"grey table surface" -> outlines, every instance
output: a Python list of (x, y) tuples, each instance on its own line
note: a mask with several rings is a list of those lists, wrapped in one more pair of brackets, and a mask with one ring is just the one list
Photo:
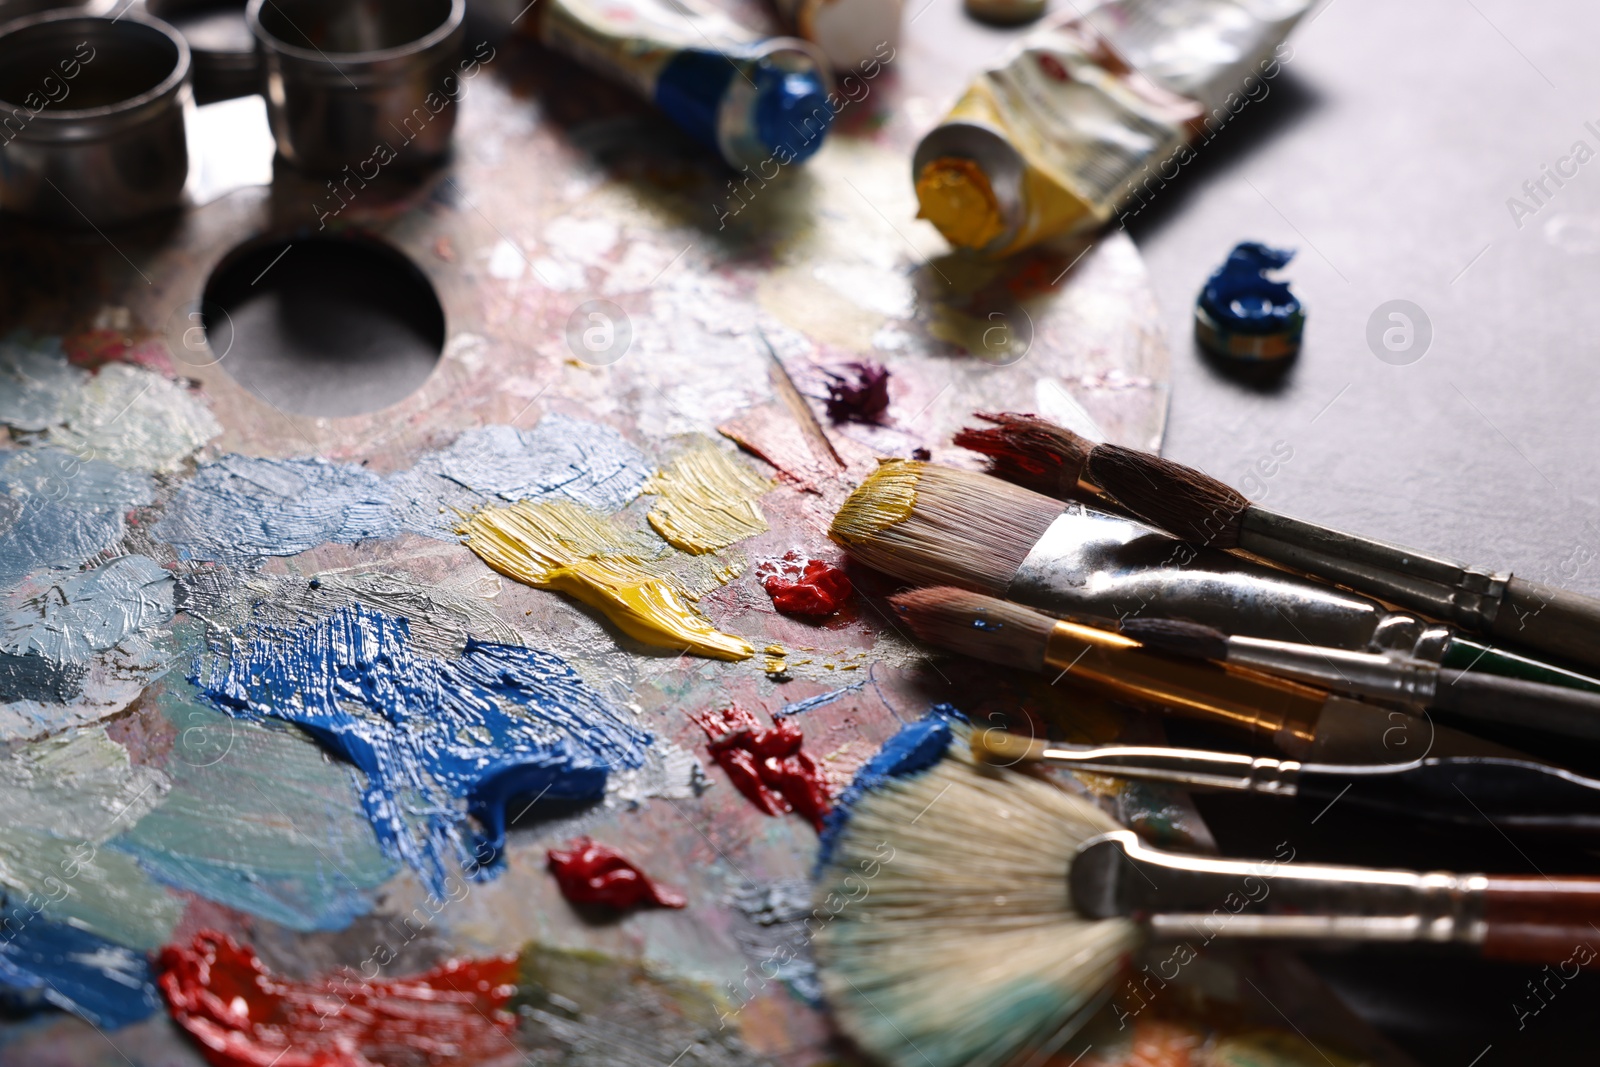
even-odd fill
[[(1173, 395), (1165, 454), (1218, 476), (1269, 507), (1348, 530), (1495, 566), (1600, 594), (1600, 534), (1595, 457), (1600, 250), (1600, 4), (1503, 0), (1335, 0), (1320, 7), (1292, 36), (1293, 54), (1265, 97), (1247, 105), (1174, 181), (1126, 223), (1147, 260), (1173, 346)], [(1376, 962), (1329, 958), (1316, 964), (1351, 1003), (1428, 1064), (1590, 1063), (1600, 1028), (1592, 1012), (1597, 982), (1551, 983), (1537, 1000), (1527, 984), (1537, 972), (1388, 956)], [(1203, 279), (1236, 242), (1249, 238), (1299, 250), (1287, 273), (1309, 310), (1305, 343), (1299, 359), (1275, 376), (1248, 376), (1201, 356), (1192, 338), (1192, 306)], [(1381, 341), (1395, 299), (1418, 307), (1410, 350), (1390, 351)], [(1264, 477), (1255, 465), (1276, 447), (1293, 454)], [(1368, 343), (1375, 313), (1379, 343)]]

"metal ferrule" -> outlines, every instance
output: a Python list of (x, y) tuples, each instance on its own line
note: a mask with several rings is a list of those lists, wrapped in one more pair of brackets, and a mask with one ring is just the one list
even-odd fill
[(1247, 637), (1230, 638), (1227, 653), (1227, 663), (1285, 676), (1340, 692), (1396, 703), (1425, 707), (1434, 702), (1440, 670), (1437, 665), (1389, 655), (1353, 651)]
[(1239, 547), (1285, 565), (1335, 581), (1479, 632), (1490, 630), (1511, 576), (1425, 555), (1395, 545), (1355, 536), (1253, 507), (1242, 515)]
[(1193, 940), (1274, 938), (1291, 940), (1480, 943), (1484, 940), (1487, 880), (1483, 875), (1427, 873), (1329, 865), (1223, 859), (1168, 852), (1147, 846), (1131, 831), (1116, 831), (1088, 841), (1077, 852), (1069, 874), (1073, 903), (1090, 918), (1128, 917), (1143, 921), (1156, 937)]
[(1086, 772), (1109, 774), (1122, 778), (1153, 780), (1194, 788), (1293, 797), (1301, 764), (1295, 761), (1252, 757), (1238, 754), (1155, 746), (1065, 746), (1045, 744), (1032, 749), (1025, 758)]
[(1434, 628), (1411, 616), (1388, 611), (1375, 600), (1244, 560), (1218, 550), (1190, 545), (1146, 524), (1069, 502), (1022, 562), (1004, 596), (1052, 614), (1117, 620), (1140, 616), (1189, 619), (1237, 635), (1296, 641), (1353, 650), (1380, 648), (1437, 659), (1446, 647)]

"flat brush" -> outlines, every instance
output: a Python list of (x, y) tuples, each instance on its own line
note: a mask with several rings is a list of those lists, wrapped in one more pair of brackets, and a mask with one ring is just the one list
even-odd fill
[(1389, 651), (1486, 673), (1499, 673), (1600, 691), (1600, 681), (1459, 637), (1451, 629), (1387, 607), (1368, 597), (1180, 540), (1137, 520), (1113, 515), (1080, 502), (1059, 500), (981, 473), (913, 461), (887, 460), (844, 501), (828, 533), (864, 564), (914, 585), (954, 585), (1069, 617), (1115, 619), (1141, 616), (1188, 619), (1237, 635), (1290, 640), (1358, 651)]
[[(1591, 942), (1600, 916), (1600, 879), (1437, 873), (1196, 856), (1149, 847), (1088, 800), (1023, 772), (977, 764), (956, 734), (943, 759), (906, 762), (863, 783), (829, 847), (815, 890), (818, 915), (829, 917), (814, 938), (820, 981), (836, 1020), (858, 1043), (892, 1067), (996, 1067), (1033, 1053), (1041, 1063), (1113, 996), (1132, 955), (1146, 943), (1165, 941), (1187, 948), (1187, 962), (1212, 942), (1433, 943), (1489, 958), (1551, 964), (1572, 963), (1573, 946)], [(1140, 998), (1163, 995), (1141, 980)]]
[(1154, 746), (1079, 746), (1053, 743), (989, 729), (973, 736), (973, 750), (987, 761), (1005, 764), (1044, 763), (1096, 774), (1180, 785), (1193, 789), (1298, 798), (1319, 811), (1335, 802), (1406, 819), (1491, 831), (1547, 834), (1586, 840), (1600, 838), (1600, 782), (1545, 763), (1504, 757), (1432, 756), (1406, 762), (1346, 764), (1298, 762), (1195, 749)]
[(1591, 668), (1600, 667), (1600, 600), (1496, 571), (1492, 571), (1295, 519), (1252, 504), (1246, 496), (1200, 471), (1136, 449), (1094, 443), (1036, 417), (1009, 415), (981, 415), (997, 428), (962, 431), (955, 442), (990, 455), (995, 472), (1057, 497), (1089, 495), (1193, 543), (1224, 549), (1239, 549), (1449, 622), (1471, 631), (1493, 635)]
[(1181, 620), (1135, 618), (1124, 621), (1119, 632), (1146, 647), (1178, 656), (1246, 668), (1357, 696), (1449, 712), (1474, 721), (1505, 724), (1568, 737), (1600, 741), (1600, 694), (1523, 680), (1447, 669), (1417, 659), (1248, 637), (1231, 637), (1216, 629)]
[(1395, 761), (1419, 753), (1521, 757), (1520, 753), (1401, 712), (1335, 696), (1326, 689), (1253, 670), (1201, 662), (1151, 649), (1127, 634), (1051, 617), (1021, 605), (951, 587), (934, 587), (894, 595), (889, 602), (918, 638), (942, 648), (1002, 666), (1034, 671), (1058, 671), (1116, 697), (1157, 706), (1184, 716), (1238, 728), (1267, 740), (1289, 755), (1342, 763)]

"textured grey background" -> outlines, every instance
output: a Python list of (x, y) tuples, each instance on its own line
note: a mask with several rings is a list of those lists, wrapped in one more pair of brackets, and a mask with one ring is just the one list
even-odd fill
[[(1600, 64), (1600, 4), (1506, 0), (1333, 0), (1293, 35), (1294, 54), (1265, 99), (1249, 105), (1150, 206), (1127, 223), (1147, 260), (1173, 346), (1173, 398), (1165, 455), (1204, 468), (1273, 509), (1600, 593), (1600, 517), (1596, 506), (1595, 405), (1600, 393), (1596, 335), (1600, 317), (1600, 131)], [(1348, 1000), (1425, 1063), (1454, 1067), (1595, 1062), (1597, 982), (1591, 977), (1545, 995), (1541, 1011), (1526, 986), (1539, 972), (1403, 956), (1314, 960)], [(1304, 350), (1280, 377), (1250, 380), (1200, 356), (1192, 339), (1192, 304), (1205, 275), (1243, 238), (1299, 249), (1288, 275), (1310, 311)], [(1433, 340), (1421, 360), (1399, 367), (1376, 359), (1365, 338), (1370, 314), (1393, 298), (1413, 301), (1432, 321)], [(1596, 155), (1517, 227), (1506, 202), (1530, 181), (1582, 139)], [(1293, 459), (1259, 482), (1246, 481), (1253, 465), (1280, 441), (1293, 449)]]

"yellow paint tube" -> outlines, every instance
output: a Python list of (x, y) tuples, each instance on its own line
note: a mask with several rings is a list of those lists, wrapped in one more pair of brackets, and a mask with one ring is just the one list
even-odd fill
[(1247, 102), (1265, 94), (1264, 85), (1281, 68), (1280, 46), (1311, 0), (1116, 0), (1029, 33), (1001, 63), (981, 74), (942, 123), (921, 140), (912, 167), (921, 211), (955, 247), (1000, 257), (1057, 235), (1098, 228), (1153, 181), (1165, 184), (1187, 158), (1194, 140), (1208, 137)]

